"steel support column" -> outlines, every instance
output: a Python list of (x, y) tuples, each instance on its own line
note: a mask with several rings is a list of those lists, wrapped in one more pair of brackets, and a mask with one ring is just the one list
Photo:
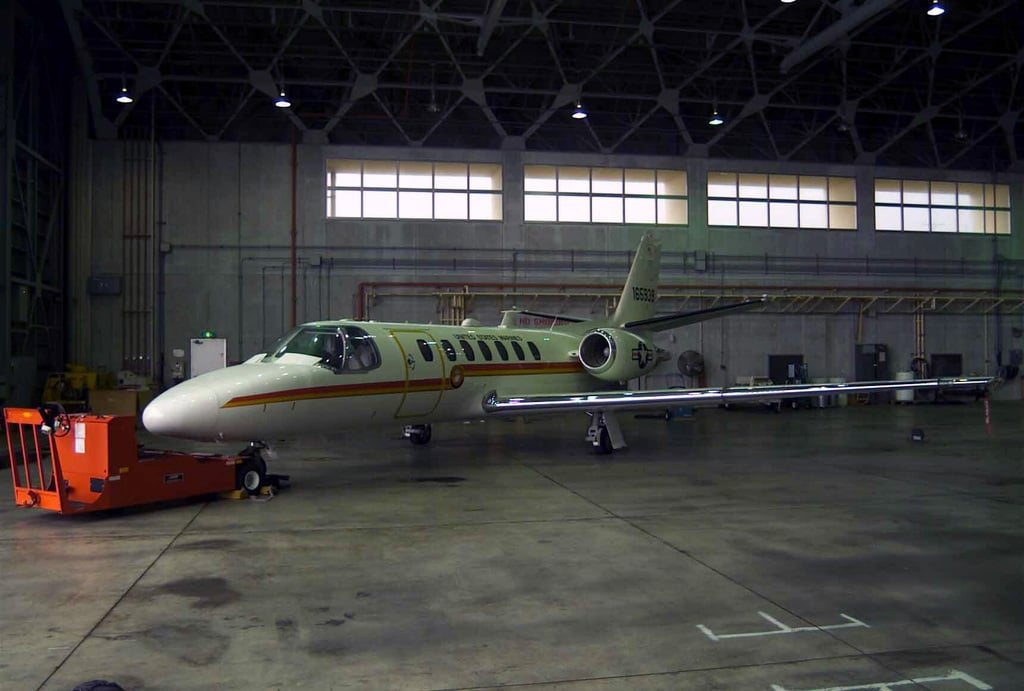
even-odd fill
[(8, 400), (8, 386), (11, 369), (11, 355), (12, 287), (10, 265), (12, 247), (11, 242), (10, 208), (11, 202), (11, 180), (13, 172), (14, 125), (13, 100), (13, 30), (14, 14), (13, 3), (4, 3), (0, 12), (0, 161), (3, 167), (0, 176), (0, 226), (3, 230), (0, 252), (0, 404)]

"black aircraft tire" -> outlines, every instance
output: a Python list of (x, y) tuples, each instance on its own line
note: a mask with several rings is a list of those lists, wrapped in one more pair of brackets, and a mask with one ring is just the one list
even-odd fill
[(432, 429), (431, 425), (424, 425), (411, 431), (409, 438), (410, 442), (415, 445), (425, 445), (430, 442), (432, 435)]
[(257, 454), (253, 454), (245, 457), (243, 461), (236, 466), (236, 489), (246, 491), (250, 496), (259, 494), (262, 486), (264, 485), (266, 478), (266, 464), (263, 458)]
[(599, 453), (604, 454), (610, 454), (614, 452), (614, 449), (607, 428), (601, 427), (599, 434)]

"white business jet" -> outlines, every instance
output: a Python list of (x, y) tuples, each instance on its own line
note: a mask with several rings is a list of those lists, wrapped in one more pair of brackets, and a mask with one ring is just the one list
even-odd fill
[[(142, 416), (145, 427), (154, 434), (196, 440), (245, 441), (256, 451), (274, 440), (335, 434), (375, 424), (400, 423), (413, 444), (429, 443), (432, 423), (542, 412), (581, 410), (591, 415), (586, 439), (600, 451), (610, 452), (626, 445), (612, 412), (618, 409), (667, 409), (677, 406), (727, 404), (748, 401), (914, 389), (984, 389), (992, 382), (987, 377), (772, 386), (626, 391), (623, 383), (648, 373), (669, 354), (653, 344), (653, 333), (764, 306), (765, 298), (692, 312), (655, 316), (661, 246), (648, 234), (641, 242), (616, 309), (608, 319), (584, 320), (517, 310), (507, 311), (500, 325), (489, 328), (468, 322), (458, 326), (337, 320), (302, 324), (283, 336), (268, 353), (261, 353), (241, 364), (203, 374), (174, 386), (147, 405)], [(550, 328), (516, 328), (520, 314), (551, 318)]]

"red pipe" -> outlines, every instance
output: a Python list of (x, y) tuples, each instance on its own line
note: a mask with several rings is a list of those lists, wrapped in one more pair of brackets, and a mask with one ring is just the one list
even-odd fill
[(291, 327), (295, 327), (297, 323), (297, 213), (296, 209), (297, 201), (297, 129), (293, 127), (292, 131), (291, 152), (291, 165), (290, 244), (290, 265), (291, 269), (290, 282), (290, 311)]

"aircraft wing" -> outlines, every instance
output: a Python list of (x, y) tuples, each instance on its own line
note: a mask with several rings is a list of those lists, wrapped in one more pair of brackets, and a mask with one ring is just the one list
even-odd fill
[(493, 391), (483, 401), (483, 410), (491, 414), (518, 415), (536, 412), (550, 412), (557, 411), (662, 408), (691, 405), (713, 405), (762, 400), (884, 392), (900, 390), (962, 390), (984, 392), (996, 380), (986, 377), (909, 380), (758, 386), (741, 386), (721, 388), (672, 389), (639, 391), (622, 391), (552, 395), (529, 395), (503, 398)]
[(722, 317), (734, 313), (747, 311), (763, 305), (769, 300), (766, 296), (760, 298), (701, 310), (677, 313), (628, 322), (622, 326), (627, 329), (638, 328), (654, 331), (662, 331), (710, 319)]

